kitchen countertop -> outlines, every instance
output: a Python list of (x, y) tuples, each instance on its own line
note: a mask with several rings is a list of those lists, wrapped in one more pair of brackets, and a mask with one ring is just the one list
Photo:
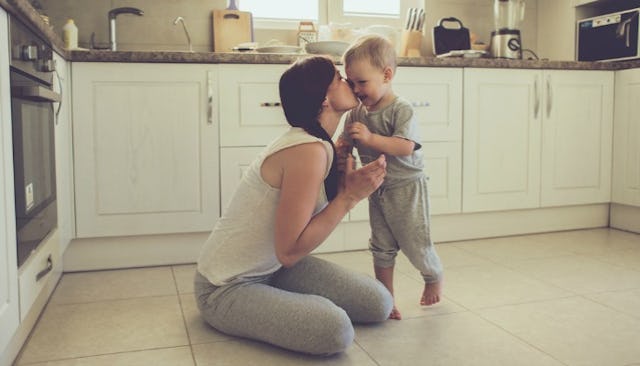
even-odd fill
[[(309, 56), (305, 54), (276, 54), (249, 52), (238, 53), (188, 52), (153, 51), (115, 51), (91, 50), (87, 51), (70, 51), (71, 60), (75, 62), (139, 62), (162, 63), (223, 63), (246, 64), (288, 64), (302, 56)], [(587, 62), (565, 61), (535, 60), (516, 60), (485, 58), (464, 58), (460, 57), (450, 58), (422, 57), (398, 57), (398, 66), (433, 67), (459, 67), (492, 68), (541, 69), (592, 70), (615, 70), (640, 67), (640, 60), (625, 62)], [(336, 62), (340, 64), (340, 57), (332, 57)]]
[[(237, 53), (191, 52), (153, 51), (109, 51), (102, 50), (68, 51), (63, 48), (63, 43), (59, 35), (50, 27), (43, 22), (38, 13), (30, 4), (28, 0), (0, 0), (0, 6), (30, 25), (52, 44), (53, 49), (66, 59), (73, 62), (99, 62), (154, 63), (201, 63), (264, 64), (288, 64), (305, 54), (272, 54), (249, 52)], [(617, 70), (633, 68), (640, 68), (640, 60), (613, 62), (589, 62), (538, 60), (515, 60), (484, 58), (450, 58), (420, 57), (414, 58), (398, 57), (398, 66), (431, 67), (462, 67), (487, 68), (542, 69), (591, 70)], [(334, 61), (340, 62), (340, 57), (333, 57)]]

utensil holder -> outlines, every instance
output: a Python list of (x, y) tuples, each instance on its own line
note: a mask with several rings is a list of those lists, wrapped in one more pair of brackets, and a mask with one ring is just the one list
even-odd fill
[(403, 30), (401, 38), (401, 43), (399, 52), (399, 56), (408, 57), (421, 57), (421, 49), (423, 36), (422, 32), (413, 30)]

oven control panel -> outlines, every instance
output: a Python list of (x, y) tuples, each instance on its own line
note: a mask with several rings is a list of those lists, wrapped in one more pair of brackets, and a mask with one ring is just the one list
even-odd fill
[(10, 19), (11, 67), (21, 71), (29, 76), (34, 77), (51, 86), (53, 78), (53, 72), (55, 68), (53, 57), (53, 52), (51, 46), (47, 43), (33, 31), (26, 26), (17, 19), (13, 17)]

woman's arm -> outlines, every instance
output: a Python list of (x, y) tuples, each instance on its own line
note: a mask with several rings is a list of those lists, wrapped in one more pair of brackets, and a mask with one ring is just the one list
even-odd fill
[(339, 191), (337, 196), (320, 212), (312, 217), (321, 185), (324, 184), (324, 176), (327, 164), (326, 149), (319, 143), (299, 145), (282, 151), (281, 161), (282, 177), (280, 189), (280, 197), (276, 213), (275, 243), (276, 254), (281, 264), (286, 267), (292, 266), (299, 260), (310, 253), (324, 241), (356, 203), (370, 194), (381, 184), (384, 178), (386, 164), (383, 157), (361, 169), (354, 171), (352, 158), (350, 156), (346, 165), (344, 184)]

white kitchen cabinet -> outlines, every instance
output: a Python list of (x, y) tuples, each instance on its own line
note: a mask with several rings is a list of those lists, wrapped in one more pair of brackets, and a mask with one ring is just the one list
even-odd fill
[(393, 83), (393, 88), (397, 95), (407, 100), (413, 105), (419, 124), (422, 137), (421, 141), (427, 142), (440, 141), (461, 141), (462, 135), (462, 92), (463, 84), (462, 79), (463, 73), (461, 68), (435, 68), (413, 67), (398, 67)]
[(640, 105), (640, 69), (616, 71), (615, 88), (616, 100), (615, 113), (613, 167), (613, 178), (612, 201), (619, 204), (640, 207), (640, 119), (638, 115), (638, 109)]
[(54, 60), (56, 67), (53, 89), (61, 95), (63, 101), (54, 104), (56, 114), (55, 123), (55, 139), (56, 173), (58, 221), (58, 232), (60, 240), (60, 252), (64, 252), (70, 242), (75, 236), (75, 216), (73, 170), (73, 135), (71, 115), (71, 97), (70, 63), (54, 52)]
[(219, 65), (219, 83), (220, 97), (219, 101), (220, 135), (220, 147), (245, 146), (263, 146), (285, 132), (289, 127), (280, 104), (279, 89), (278, 85), (280, 77), (289, 65)]
[[(423, 142), (422, 145), (425, 166), (424, 170), (426, 175), (429, 179), (428, 186), (430, 202), (430, 215), (461, 213), (462, 183), (462, 162), (461, 141), (455, 141), (453, 142)], [(363, 200), (350, 211), (349, 216), (349, 221), (369, 221), (368, 200)]]
[(606, 202), (609, 196), (610, 159), (613, 92), (613, 73), (605, 71), (559, 71), (466, 69), (465, 74), (464, 140), (463, 171), (463, 212), (491, 211)]
[(55, 229), (45, 237), (35, 253), (33, 253), (19, 269), (20, 319), (24, 322), (31, 311), (40, 314), (58, 282), (62, 274), (62, 263), (61, 258), (59, 230)]
[(216, 67), (209, 65), (99, 63), (73, 63), (72, 68), (74, 161), (76, 212), (76, 233), (79, 238), (210, 231), (219, 215), (219, 148), (217, 116), (214, 103), (217, 99)]
[(462, 183), (462, 149), (463, 71), (459, 68), (441, 68), (399, 67), (394, 80), (394, 91), (413, 105), (419, 124), (425, 162), (425, 172), (429, 179), (429, 190), (432, 215), (461, 213)]
[(540, 98), (541, 80), (541, 72), (528, 70), (504, 70), (466, 69), (464, 74), (465, 82), (464, 92), (463, 183), (463, 212), (485, 211), (530, 208), (538, 207), (540, 187), (539, 181), (540, 171), (540, 118), (541, 102)]
[(430, 214), (432, 215), (460, 213), (462, 208), (462, 160), (461, 141), (456, 142), (431, 142), (423, 143), (425, 166), (425, 174), (429, 177), (428, 186), (430, 202)]
[(221, 177), (220, 198), (222, 214), (227, 206), (244, 173), (251, 163), (265, 147), (230, 147), (228, 148), (221, 148), (220, 157), (221, 163)]
[(611, 193), (611, 174), (613, 115), (613, 93), (614, 73), (607, 71), (592, 71), (548, 70), (543, 73), (542, 134), (541, 187), (540, 203), (542, 207), (559, 206), (610, 202)]
[[(0, 37), (0, 171), (0, 253), (0, 303), (0, 354), (4, 355), (5, 351), (20, 323), (18, 289), (18, 276), (16, 246), (14, 194), (12, 150), (11, 107), (9, 72), (9, 49), (7, 37)], [(8, 30), (7, 13), (0, 7), (0, 29), (4, 31)], [(0, 357), (1, 362), (5, 357)]]

